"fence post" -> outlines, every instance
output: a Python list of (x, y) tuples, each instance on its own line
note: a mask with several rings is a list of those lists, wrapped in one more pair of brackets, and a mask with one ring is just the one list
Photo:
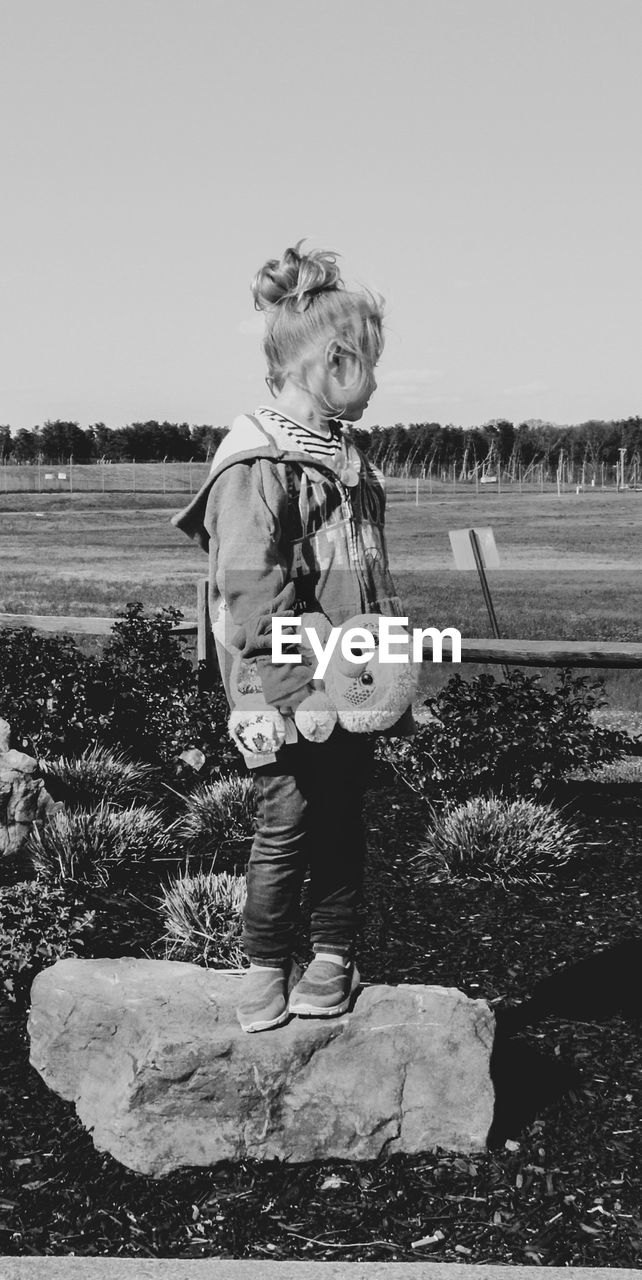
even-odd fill
[[(468, 530), (470, 543), (476, 566), (494, 637), (500, 639), (499, 628), (488, 583), (480, 541), (476, 530), (472, 528)], [(509, 678), (508, 666), (502, 662), (501, 667), (505, 679)]]
[(200, 687), (207, 687), (212, 681), (216, 668), (216, 655), (209, 611), (208, 588), (208, 578), (200, 578), (197, 583), (197, 661), (206, 664), (200, 674)]

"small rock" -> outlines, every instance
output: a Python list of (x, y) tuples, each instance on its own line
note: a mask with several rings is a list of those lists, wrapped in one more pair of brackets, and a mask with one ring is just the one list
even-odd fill
[(2, 762), (4, 767), (28, 775), (34, 774), (38, 767), (38, 763), (34, 758), (25, 753), (14, 749), (5, 752), (4, 757)]
[(55, 812), (56, 807), (52, 798), (47, 791), (43, 779), (38, 776), (38, 763), (33, 757), (17, 750), (9, 749), (10, 731), (7, 722), (0, 718), (0, 856), (12, 856), (18, 853), (30, 835), (34, 823), (41, 823)]

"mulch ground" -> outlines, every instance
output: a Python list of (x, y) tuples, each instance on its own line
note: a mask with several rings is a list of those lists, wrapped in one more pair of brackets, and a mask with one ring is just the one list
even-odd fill
[(499, 1029), (493, 1067), (498, 1104), (488, 1153), (470, 1158), (440, 1152), (367, 1164), (337, 1161), (299, 1166), (251, 1162), (177, 1174), (157, 1182), (129, 1172), (109, 1157), (97, 1154), (70, 1106), (52, 1095), (29, 1065), (24, 1017), (7, 1005), (0, 1012), (0, 1254), (390, 1261), (415, 1260), (622, 1267), (642, 1265), (642, 1013), (641, 836), (642, 800), (638, 788), (571, 786), (562, 797), (586, 829), (586, 852), (543, 890), (501, 889), (486, 885), (424, 885), (409, 860), (425, 817), (418, 801), (404, 791), (381, 791), (372, 797), (371, 861), (360, 958), (362, 977), (373, 982), (423, 982), (457, 986), (470, 995), (495, 1001)]

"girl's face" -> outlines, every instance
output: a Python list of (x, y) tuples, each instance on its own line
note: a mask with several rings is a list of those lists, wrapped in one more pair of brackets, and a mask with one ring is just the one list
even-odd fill
[(360, 419), (364, 412), (377, 387), (374, 366), (361, 362), (362, 374), (362, 382), (360, 392), (348, 406), (349, 412), (346, 416), (352, 421)]

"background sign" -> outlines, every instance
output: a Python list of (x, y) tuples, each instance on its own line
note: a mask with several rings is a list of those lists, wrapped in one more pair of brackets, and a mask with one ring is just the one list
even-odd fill
[[(466, 528), (448, 532), (455, 560), (456, 568), (460, 570), (473, 570), (477, 568), (470, 538), (470, 530)], [(473, 530), (477, 535), (484, 566), (488, 569), (495, 569), (500, 567), (499, 557), (492, 528), (486, 527)]]

